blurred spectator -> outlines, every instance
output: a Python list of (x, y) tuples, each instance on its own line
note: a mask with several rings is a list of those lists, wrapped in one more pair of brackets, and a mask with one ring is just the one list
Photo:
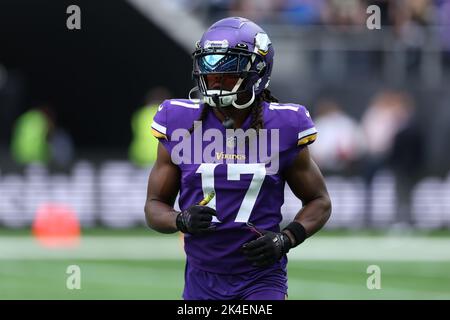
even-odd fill
[(396, 223), (401, 226), (410, 226), (413, 224), (411, 212), (411, 198), (412, 190), (415, 185), (422, 176), (425, 162), (425, 140), (421, 132), (415, 113), (414, 105), (412, 99), (406, 95), (398, 97), (403, 99), (405, 109), (401, 123), (394, 137), (391, 151), (388, 159), (388, 163), (392, 169), (396, 180), (397, 210)]
[(63, 127), (59, 126), (56, 115), (53, 108), (48, 104), (41, 106), (40, 110), (44, 113), (48, 122), (49, 128), (47, 139), (49, 144), (50, 150), (50, 160), (51, 164), (61, 168), (65, 168), (70, 165), (74, 157), (74, 147), (72, 139), (70, 135)]
[(50, 149), (47, 138), (50, 131), (50, 124), (44, 112), (40, 109), (32, 109), (21, 115), (16, 121), (13, 129), (11, 145), (11, 153), (13, 160), (19, 164), (39, 163), (44, 164), (48, 163), (50, 156)]
[(324, 0), (285, 0), (281, 9), (281, 13), (282, 21), (286, 23), (293, 24), (304, 25), (319, 24), (321, 21), (321, 14), (323, 11), (326, 4)]
[(427, 172), (433, 175), (437, 175), (441, 177), (446, 177), (450, 171), (450, 124), (450, 92), (447, 92), (439, 97), (436, 110), (432, 115), (430, 123), (428, 125), (427, 135), (432, 138), (427, 140)]
[(394, 137), (397, 133), (404, 125), (408, 120), (410, 115), (410, 98), (401, 92), (392, 91), (386, 90), (376, 95), (365, 112), (362, 118), (362, 125), (366, 138), (368, 155), (372, 158), (382, 159), (386, 157), (392, 147)]
[(332, 27), (358, 27), (365, 28), (367, 16), (366, 10), (369, 5), (377, 5), (380, 9), (382, 26), (390, 25), (394, 27), (396, 35), (408, 42), (413, 41), (417, 36), (422, 37), (421, 27), (432, 24), (445, 25), (449, 23), (449, 0), (319, 0), (219, 0), (205, 1), (197, 0), (193, 1), (181, 0), (175, 0), (179, 5), (191, 12), (201, 14), (207, 12), (211, 21), (213, 17), (242, 16), (258, 22), (265, 22), (286, 24), (309, 25), (322, 24)]
[(447, 63), (450, 64), (450, 5), (450, 1), (446, 0), (440, 0), (436, 2), (436, 14), (439, 37), (443, 47), (444, 53), (444, 57)]
[[(207, 20), (206, 24), (212, 23), (213, 21), (217, 21), (229, 15), (229, 11), (233, 0), (213, 0), (209, 1), (201, 1), (201, 5), (205, 7), (203, 10), (199, 8), (195, 13), (198, 15), (204, 13), (202, 16), (204, 19), (202, 20)], [(206, 13), (206, 18), (205, 16)]]
[(236, 0), (230, 2), (230, 9), (229, 16), (239, 16), (247, 18), (257, 23), (263, 23), (269, 20), (273, 19), (273, 13), (279, 13), (280, 7), (282, 4), (282, 0)]
[(53, 127), (49, 137), (49, 139), (51, 150), (51, 159), (52, 163), (58, 167), (63, 168), (67, 168), (71, 164), (73, 160), (75, 155), (74, 150), (74, 146), (72, 138), (68, 132), (64, 128), (57, 126)]
[[(20, 105), (21, 99), (25, 96), (24, 89), (25, 85), (24, 84), (23, 74), (16, 70), (7, 70), (0, 62), (0, 148), (6, 147), (11, 139), (12, 128), (14, 120), (21, 114)], [(8, 154), (7, 150), (0, 149), (4, 154)]]
[(392, 25), (392, 21), (391, 20), (392, 12), (394, 9), (393, 2), (389, 0), (367, 0), (366, 3), (366, 8), (370, 6), (371, 5), (375, 5), (380, 8), (381, 21), (381, 25), (384, 26)]
[(421, 48), (425, 46), (429, 36), (428, 31), (425, 27), (429, 25), (433, 17), (432, 12), (431, 0), (415, 0), (409, 1), (404, 0), (393, 2), (393, 17), (394, 33), (397, 37), (400, 44), (406, 47), (408, 52), (407, 59), (407, 66), (410, 68), (414, 68), (418, 66), (420, 62), (421, 52)]
[(151, 133), (151, 124), (160, 104), (166, 99), (170, 98), (171, 95), (167, 88), (163, 87), (155, 87), (148, 92), (146, 97), (144, 106), (139, 109), (133, 114), (131, 123), (133, 138), (129, 148), (129, 159), (136, 165), (144, 167), (152, 164), (156, 161), (158, 141)]
[(328, 0), (327, 3), (328, 5), (324, 7), (322, 13), (323, 22), (331, 27), (339, 26), (344, 28), (349, 26), (351, 27), (358, 26), (365, 29), (366, 13), (366, 7), (361, 0)]
[(397, 222), (408, 224), (411, 222), (410, 215), (410, 196), (411, 190), (417, 179), (422, 163), (421, 137), (419, 131), (413, 119), (414, 112), (413, 101), (409, 95), (401, 91), (385, 90), (375, 96), (362, 118), (362, 125), (366, 138), (367, 155), (364, 173), (367, 189), (369, 190), (375, 173), (381, 169), (391, 167), (396, 178), (397, 206)]
[(361, 130), (357, 122), (345, 113), (335, 101), (328, 99), (321, 99), (317, 106), (317, 114), (315, 118), (315, 124), (319, 134), (320, 143), (311, 145), (311, 151), (314, 158), (324, 171), (333, 172), (337, 172), (349, 169), (362, 155), (364, 151), (364, 138)]
[(12, 135), (11, 148), (11, 153), (14, 161), (20, 164), (29, 164), (34, 163), (49, 164), (53, 164), (59, 167), (65, 167), (69, 165), (74, 155), (74, 149), (72, 140), (69, 134), (62, 128), (57, 125), (56, 119), (50, 104), (43, 104), (37, 108), (32, 109), (19, 116), (15, 123)]

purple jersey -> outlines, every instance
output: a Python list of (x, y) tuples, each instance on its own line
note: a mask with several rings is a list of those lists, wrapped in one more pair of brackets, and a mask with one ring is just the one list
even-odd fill
[[(284, 201), (285, 180), (282, 173), (291, 163), (300, 150), (306, 145), (314, 141), (317, 133), (308, 111), (303, 105), (262, 102), (262, 114), (266, 135), (250, 136), (247, 140), (243, 134), (233, 137), (229, 135), (230, 129), (226, 130), (219, 119), (210, 110), (201, 125), (196, 126), (191, 137), (187, 132), (199, 118), (204, 105), (194, 103), (188, 100), (174, 99), (164, 101), (159, 108), (152, 125), (152, 131), (171, 155), (172, 161), (179, 166), (181, 173), (179, 204), (181, 210), (198, 203), (214, 190), (215, 196), (207, 205), (217, 210), (217, 218), (212, 219), (217, 228), (214, 232), (202, 235), (185, 235), (185, 249), (190, 266), (210, 272), (226, 274), (233, 274), (253, 271), (258, 268), (252, 266), (240, 251), (243, 244), (255, 239), (259, 236), (249, 227), (248, 222), (259, 229), (279, 232), (279, 224), (282, 219), (281, 208)], [(243, 132), (250, 128), (252, 117), (248, 116), (242, 126)], [(285, 256), (275, 267), (285, 266), (286, 261)]]

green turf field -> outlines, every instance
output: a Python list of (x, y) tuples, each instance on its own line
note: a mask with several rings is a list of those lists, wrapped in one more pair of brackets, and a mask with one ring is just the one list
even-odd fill
[[(0, 233), (0, 299), (180, 299), (183, 286), (184, 261), (179, 238), (172, 236), (160, 236), (142, 233), (119, 234), (107, 231), (91, 234), (78, 250), (54, 250), (42, 249), (26, 234)], [(381, 235), (364, 235), (328, 234), (324, 233), (299, 247), (290, 257), (288, 273), (289, 277), (289, 299), (450, 299), (450, 239), (447, 235), (417, 238), (413, 236), (388, 238)], [(66, 270), (69, 265), (78, 265), (81, 270), (81, 290), (66, 289)], [(366, 285), (367, 277), (366, 268), (374, 263), (381, 268), (381, 289), (369, 290)]]
[[(103, 261), (75, 260), (63, 261), (3, 261), (0, 273), (0, 299), (179, 299), (183, 286), (183, 261), (164, 260), (146, 261), (121, 261), (107, 260)], [(366, 272), (367, 264), (363, 262), (333, 261), (308, 261), (302, 262), (294, 261), (289, 264), (289, 299), (450, 299), (450, 262), (436, 263), (383, 262), (379, 264), (383, 272), (381, 290), (368, 290), (366, 286)], [(82, 271), (81, 290), (67, 290), (65, 269), (72, 264), (78, 264)]]

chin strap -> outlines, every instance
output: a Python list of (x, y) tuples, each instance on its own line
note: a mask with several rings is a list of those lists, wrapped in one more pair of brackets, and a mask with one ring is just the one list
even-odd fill
[(235, 99), (232, 101), (232, 105), (238, 109), (244, 109), (252, 105), (255, 100), (255, 94), (254, 85), (252, 88), (252, 96), (250, 100), (249, 101), (242, 105), (237, 104)]
[[(243, 109), (247, 108), (252, 105), (255, 100), (255, 91), (253, 86), (252, 88), (252, 97), (246, 103), (242, 104), (236, 103), (237, 98), (237, 94), (230, 95), (226, 96), (220, 96), (218, 90), (211, 90), (207, 93), (212, 96), (203, 96), (203, 101), (211, 106), (216, 107), (226, 107), (231, 105), (238, 109)], [(199, 89), (196, 87), (192, 89), (191, 88), (191, 92)]]
[(196, 104), (200, 103), (200, 99), (196, 98), (192, 98), (191, 96), (193, 92), (198, 91), (200, 91), (198, 86), (194, 86), (189, 92), (188, 97), (188, 99), (192, 102)]

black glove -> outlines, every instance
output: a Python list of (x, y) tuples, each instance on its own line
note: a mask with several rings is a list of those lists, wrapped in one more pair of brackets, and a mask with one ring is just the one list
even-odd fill
[(277, 233), (270, 231), (261, 231), (263, 235), (258, 238), (257, 239), (247, 243), (242, 246), (242, 252), (253, 265), (259, 267), (265, 267), (269, 266), (273, 264), (279, 260), (288, 252), (292, 245), (290, 240), (288, 236), (283, 232)]
[(212, 217), (216, 215), (216, 211), (210, 207), (198, 205), (194, 205), (179, 213), (176, 218), (176, 225), (178, 230), (184, 233), (195, 234), (207, 233), (214, 230), (216, 226), (211, 225)]

